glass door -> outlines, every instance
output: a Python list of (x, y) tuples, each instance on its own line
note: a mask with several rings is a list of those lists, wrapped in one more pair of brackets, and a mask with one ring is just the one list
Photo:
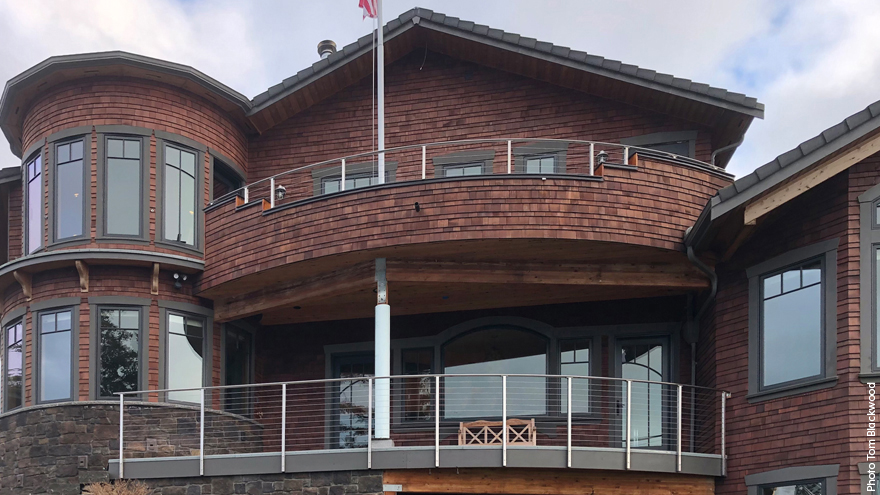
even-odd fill
[[(657, 383), (645, 383), (646, 381), (655, 382), (669, 382), (668, 369), (668, 338), (658, 338), (620, 339), (617, 345), (617, 367), (621, 378), (640, 381), (632, 381), (631, 398), (632, 402), (631, 413), (630, 444), (632, 448), (661, 449), (668, 445), (669, 428), (665, 428), (672, 405), (669, 401), (667, 386)], [(626, 407), (627, 403), (626, 384), (621, 382), (620, 430), (621, 448), (626, 446)]]
[(335, 420), (336, 431), (334, 448), (366, 448), (368, 441), (368, 434), (369, 389), (368, 381), (362, 379), (375, 376), (374, 369), (374, 356), (370, 354), (337, 357), (334, 361), (334, 378), (344, 379), (335, 383), (334, 396), (336, 409)]
[[(250, 333), (231, 324), (225, 324), (224, 385), (247, 385), (253, 383), (252, 370), (252, 337)], [(224, 406), (227, 412), (246, 416), (250, 416), (253, 396), (253, 390), (249, 387), (236, 387), (223, 390)]]

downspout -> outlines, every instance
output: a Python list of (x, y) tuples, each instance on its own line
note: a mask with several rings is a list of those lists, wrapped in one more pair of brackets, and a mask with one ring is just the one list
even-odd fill
[(699, 324), (703, 316), (714, 301), (717, 294), (718, 278), (714, 270), (697, 258), (691, 245), (687, 245), (686, 250), (687, 256), (691, 263), (708, 276), (710, 280), (710, 293), (694, 317), (693, 321), (689, 322), (692, 327), (688, 333), (687, 337), (691, 348), (691, 418), (690, 424), (691, 432), (691, 449), (693, 452), (694, 444), (694, 431), (696, 371), (696, 348), (699, 330)]
[(715, 166), (716, 156), (720, 153), (737, 148), (743, 143), (744, 139), (744, 135), (736, 142), (718, 149), (712, 152), (710, 160), (711, 165)]

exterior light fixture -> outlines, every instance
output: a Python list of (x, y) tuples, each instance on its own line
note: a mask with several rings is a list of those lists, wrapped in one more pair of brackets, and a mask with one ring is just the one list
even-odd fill
[(597, 155), (597, 161), (599, 165), (601, 165), (607, 162), (609, 156), (607, 152), (603, 150), (601, 150)]
[(174, 284), (174, 288), (179, 290), (183, 287), (183, 282), (187, 280), (187, 276), (186, 274), (182, 274), (175, 272), (173, 275), (174, 280), (175, 280)]
[(279, 184), (275, 189), (275, 192), (274, 190), (276, 200), (283, 200), (284, 198), (286, 193), (286, 189), (283, 185)]
[(414, 207), (414, 208), (416, 212), (420, 212), (421, 208), (419, 202), (415, 202)]

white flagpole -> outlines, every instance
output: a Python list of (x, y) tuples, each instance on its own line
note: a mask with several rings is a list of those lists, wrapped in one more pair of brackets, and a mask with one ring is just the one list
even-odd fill
[[(385, 150), (385, 130), (384, 126), (385, 120), (384, 97), (384, 54), (383, 13), (382, 0), (377, 0), (378, 39), (377, 50), (377, 81), (378, 103), (378, 150)], [(385, 184), (385, 156), (384, 151), (380, 151), (378, 157), (378, 184)]]

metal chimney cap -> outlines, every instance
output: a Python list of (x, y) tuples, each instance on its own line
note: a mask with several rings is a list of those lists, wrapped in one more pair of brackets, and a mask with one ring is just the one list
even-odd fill
[(317, 48), (318, 53), (321, 59), (324, 59), (337, 52), (337, 50), (335, 41), (329, 40), (324, 40), (318, 43)]

